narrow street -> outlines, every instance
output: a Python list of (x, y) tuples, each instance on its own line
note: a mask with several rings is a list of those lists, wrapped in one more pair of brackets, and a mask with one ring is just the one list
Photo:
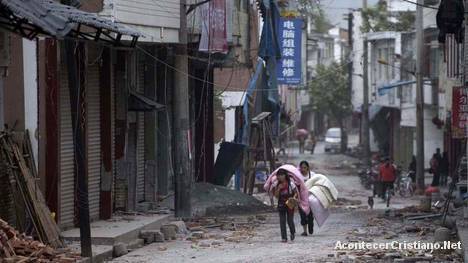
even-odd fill
[[(397, 263), (468, 262), (468, 45), (468, 0), (143, 0), (0, 0), (0, 207), (0, 262), (118, 263), (161, 262), (240, 263), (247, 262), (393, 262)], [(302, 220), (315, 223), (313, 234), (303, 236)], [(290, 235), (294, 210), (295, 235)]]
[[(221, 218), (234, 222), (235, 228), (227, 230), (216, 228), (207, 229), (202, 238), (193, 239), (185, 237), (181, 237), (176, 241), (168, 243), (155, 243), (132, 252), (125, 256), (112, 260), (117, 263), (130, 262), (284, 262), (354, 262), (357, 258), (369, 262), (378, 262), (379, 257), (385, 262), (393, 262), (393, 257), (400, 257), (393, 251), (367, 251), (372, 255), (367, 255), (361, 251), (342, 251), (335, 249), (336, 241), (347, 242), (363, 241), (368, 242), (409, 241), (418, 240), (432, 242), (432, 232), (426, 222), (407, 223), (413, 227), (409, 229), (404, 227), (399, 209), (419, 204), (417, 198), (403, 199), (397, 196), (392, 200), (390, 216), (386, 217), (384, 204), (377, 199), (373, 210), (369, 210), (367, 204), (367, 197), (371, 193), (360, 185), (359, 178), (352, 168), (354, 159), (342, 155), (323, 153), (323, 147), (318, 145), (317, 153), (312, 156), (308, 155), (298, 155), (292, 147), (286, 162), (298, 163), (302, 159), (310, 160), (316, 172), (327, 174), (339, 190), (340, 197), (325, 225), (320, 228), (316, 225), (312, 236), (303, 237), (298, 213), (294, 214), (297, 234), (295, 240), (286, 244), (280, 243), (279, 220), (277, 213)], [(418, 256), (420, 260), (433, 260), (435, 256), (424, 251), (398, 251), (406, 254), (408, 258)], [(449, 256), (433, 262), (446, 262), (450, 257), (450, 262), (463, 262), (455, 252), (451, 251)], [(256, 196), (263, 201), (268, 203), (268, 197), (262, 194)]]

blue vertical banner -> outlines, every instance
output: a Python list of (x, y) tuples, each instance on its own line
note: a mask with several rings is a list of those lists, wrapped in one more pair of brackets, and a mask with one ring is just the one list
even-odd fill
[(278, 41), (281, 51), (282, 58), (278, 61), (277, 68), (278, 84), (297, 85), (301, 84), (301, 80), (302, 76), (301, 71), (301, 60), (302, 38), (302, 30), (303, 20), (298, 18), (285, 18), (281, 17), (279, 20), (278, 31)]

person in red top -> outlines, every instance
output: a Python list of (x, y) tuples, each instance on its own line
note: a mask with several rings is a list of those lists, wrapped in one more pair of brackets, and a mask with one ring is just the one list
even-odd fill
[(382, 182), (382, 194), (385, 193), (388, 188), (392, 188), (393, 190), (394, 183), (396, 179), (396, 168), (391, 162), (389, 158), (387, 157), (384, 162), (380, 165), (379, 170), (379, 181)]

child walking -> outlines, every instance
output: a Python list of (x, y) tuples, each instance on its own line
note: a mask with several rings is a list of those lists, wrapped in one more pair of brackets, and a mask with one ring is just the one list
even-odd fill
[(280, 220), (280, 226), (282, 242), (287, 242), (286, 221), (289, 227), (291, 240), (292, 242), (295, 238), (294, 209), (294, 199), (298, 197), (298, 192), (297, 188), (290, 178), (287, 171), (281, 168), (277, 173), (278, 184), (275, 189), (275, 195), (278, 199), (278, 209)]

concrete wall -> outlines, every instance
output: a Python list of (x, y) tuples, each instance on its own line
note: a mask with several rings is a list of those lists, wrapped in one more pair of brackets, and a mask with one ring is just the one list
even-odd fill
[(38, 126), (38, 102), (37, 61), (37, 52), (36, 41), (30, 41), (23, 38), (23, 54), (24, 88), (24, 94), (25, 129), (29, 130), (29, 133), (31, 141), (34, 158), (37, 166), (38, 164), (38, 139), (36, 135), (37, 130)]
[(141, 42), (177, 43), (179, 40), (178, 30), (180, 27), (180, 4), (178, 0), (142, 0), (138, 1), (124, 0), (103, 0), (103, 10), (100, 14), (110, 18), (134, 28), (146, 35), (138, 40)]

